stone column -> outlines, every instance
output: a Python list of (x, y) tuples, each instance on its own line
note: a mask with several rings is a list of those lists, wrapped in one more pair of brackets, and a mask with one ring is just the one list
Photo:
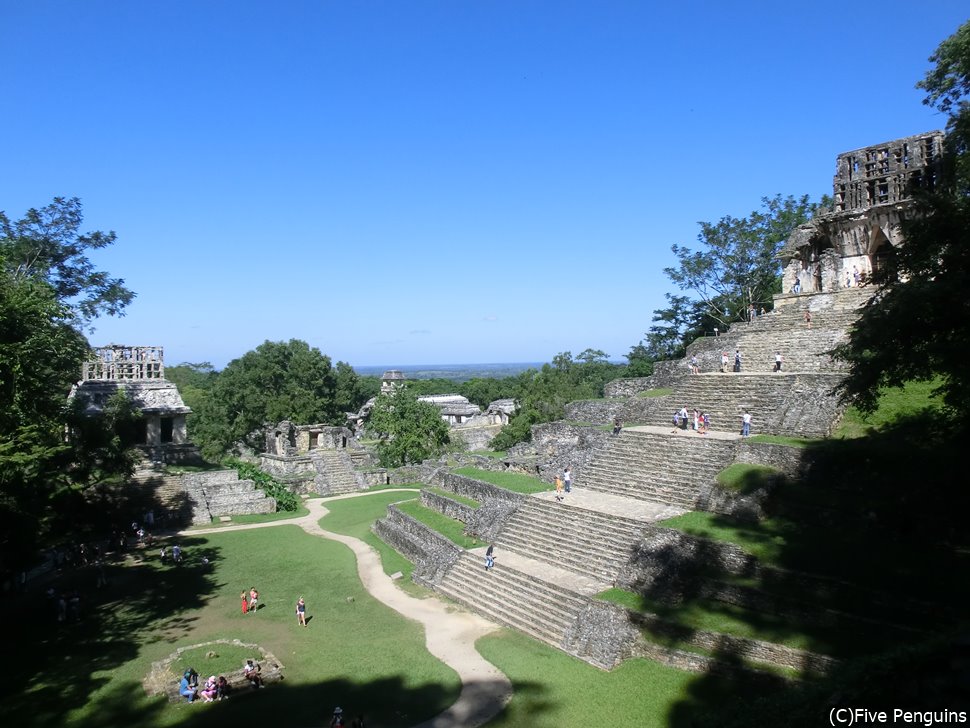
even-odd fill
[(187, 443), (188, 439), (187, 435), (186, 420), (185, 415), (175, 415), (173, 418), (173, 427), (172, 440), (173, 444), (181, 445)]
[(149, 446), (157, 446), (161, 444), (161, 436), (160, 415), (149, 415), (146, 419), (147, 428), (146, 429), (147, 435), (145, 444)]

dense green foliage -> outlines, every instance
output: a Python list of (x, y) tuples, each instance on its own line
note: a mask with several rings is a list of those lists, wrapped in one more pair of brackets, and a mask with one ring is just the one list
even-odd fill
[(417, 463), (440, 454), (449, 442), (449, 427), (441, 418), (439, 410), (435, 405), (420, 400), (410, 387), (400, 387), (389, 393), (385, 393), (378, 396), (367, 422), (368, 433), (378, 435), (379, 441), (376, 448), (381, 465), (385, 467), (397, 467), (408, 464)]
[(23, 219), (13, 223), (0, 211), (0, 535), (0, 571), (26, 566), (40, 544), (62, 538), (70, 527), (83, 528), (90, 516), (107, 516), (105, 509), (92, 509), (83, 495), (97, 481), (131, 472), (134, 413), (123, 397), (109, 403), (103, 418), (87, 418), (79, 401), (68, 405), (67, 398), (90, 348), (80, 329), (94, 315), (120, 313), (133, 296), (120, 281), (94, 269), (85, 252), (113, 243), (113, 233), (78, 234), (82, 218), (79, 200), (58, 199), (40, 210), (29, 210)]
[(798, 198), (777, 196), (762, 198), (762, 208), (742, 218), (726, 216), (715, 223), (700, 222), (699, 251), (675, 244), (671, 248), (678, 260), (678, 266), (665, 268), (664, 272), (683, 294), (666, 294), (668, 307), (654, 311), (653, 322), (645, 340), (630, 351), (640, 361), (678, 358), (691, 340), (715, 330), (727, 331), (732, 323), (747, 319), (749, 308), (771, 308), (773, 294), (780, 292), (780, 269), (777, 255), (783, 243), (795, 228), (809, 219), (819, 208), (819, 204), (810, 202), (808, 196)]
[(237, 472), (240, 479), (253, 481), (266, 495), (276, 499), (277, 511), (294, 512), (299, 509), (299, 502), (296, 496), (284, 485), (268, 474), (261, 470), (254, 464), (233, 458), (228, 458), (224, 463), (227, 467), (234, 468)]
[(339, 362), (333, 367), (329, 357), (299, 339), (286, 342), (265, 342), (255, 349), (232, 361), (213, 380), (205, 365), (187, 365), (175, 375), (185, 377), (197, 387), (190, 393), (197, 407), (189, 434), (209, 460), (218, 460), (240, 443), (259, 451), (264, 449), (263, 426), (286, 420), (304, 424), (315, 423), (342, 425), (345, 421), (345, 412), (357, 409), (364, 400), (356, 373), (347, 363)]
[(913, 381), (938, 380), (941, 399), (950, 410), (955, 426), (966, 429), (966, 414), (970, 408), (970, 298), (966, 295), (970, 287), (970, 20), (942, 44), (931, 58), (936, 64), (919, 85), (928, 93), (924, 102), (948, 114), (946, 171), (931, 189), (916, 191), (916, 215), (902, 224), (906, 243), (894, 249), (885, 271), (876, 279), (879, 289), (851, 331), (848, 342), (836, 348), (835, 355), (852, 366), (842, 388), (844, 396), (865, 413), (874, 410), (880, 390)]
[(515, 378), (515, 395), (520, 408), (491, 444), (492, 449), (503, 450), (517, 443), (531, 439), (531, 425), (563, 419), (566, 404), (572, 401), (602, 397), (605, 384), (628, 373), (625, 366), (609, 363), (607, 354), (599, 350), (586, 349), (574, 358), (570, 352), (562, 352), (554, 357), (552, 364), (545, 364), (540, 370), (530, 369)]

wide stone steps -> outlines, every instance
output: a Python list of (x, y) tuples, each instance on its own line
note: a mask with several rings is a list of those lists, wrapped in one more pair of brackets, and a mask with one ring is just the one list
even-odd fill
[(481, 558), (466, 552), (436, 587), (439, 592), (491, 619), (553, 645), (560, 646), (564, 636), (586, 604), (586, 600), (572, 592), (501, 564), (501, 556), (495, 568), (486, 572)]
[(690, 509), (697, 504), (702, 486), (712, 484), (717, 474), (734, 459), (734, 443), (730, 441), (705, 440), (701, 436), (687, 437), (677, 434), (667, 436), (627, 430), (610, 440), (583, 470), (581, 485), (592, 490), (643, 500), (656, 501)]
[(527, 499), (494, 540), (497, 547), (610, 583), (614, 581), (621, 566), (628, 561), (632, 549), (647, 524), (546, 500)]
[(318, 474), (318, 482), (327, 495), (333, 495), (356, 492), (359, 488), (349, 455), (346, 462), (336, 450), (314, 450), (311, 459)]

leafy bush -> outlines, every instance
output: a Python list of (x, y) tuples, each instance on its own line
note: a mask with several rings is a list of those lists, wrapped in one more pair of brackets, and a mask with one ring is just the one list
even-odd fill
[(225, 466), (235, 469), (241, 479), (251, 480), (270, 497), (276, 499), (277, 511), (296, 511), (299, 505), (297, 497), (283, 484), (254, 465), (234, 458), (229, 458), (224, 461)]

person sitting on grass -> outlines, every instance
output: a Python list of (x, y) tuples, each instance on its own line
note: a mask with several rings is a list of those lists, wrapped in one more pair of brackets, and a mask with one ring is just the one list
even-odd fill
[(217, 696), (218, 700), (227, 700), (231, 689), (227, 679), (225, 676), (220, 675), (217, 680)]
[(189, 671), (186, 671), (182, 676), (179, 687), (179, 695), (186, 697), (188, 702), (192, 703), (197, 695), (195, 689), (190, 686), (189, 675)]
[(212, 674), (207, 680), (200, 694), (205, 702), (213, 702), (218, 693), (218, 689), (216, 677)]
[(265, 686), (260, 675), (261, 668), (259, 664), (250, 659), (248, 659), (243, 669), (244, 675), (250, 682), (253, 688), (261, 688)]

